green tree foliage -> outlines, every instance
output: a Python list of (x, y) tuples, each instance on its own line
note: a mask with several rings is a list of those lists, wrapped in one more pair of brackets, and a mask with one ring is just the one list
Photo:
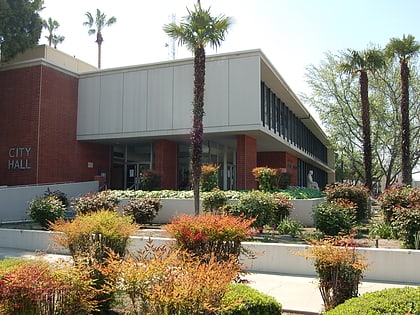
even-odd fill
[(410, 69), (408, 64), (412, 58), (419, 54), (420, 50), (420, 43), (415, 40), (414, 36), (410, 35), (406, 36), (404, 35), (402, 39), (392, 38), (386, 47), (386, 54), (389, 56), (398, 58), (400, 65), (401, 87), (401, 101), (400, 105), (401, 119), (401, 151), (402, 155), (401, 159), (402, 169), (402, 183), (410, 186), (412, 182), (412, 173), (413, 165), (411, 165), (410, 142), (410, 126), (409, 103)]
[(64, 41), (65, 37), (60, 35), (55, 34), (55, 32), (58, 28), (60, 25), (55, 19), (54, 21), (51, 17), (47, 19), (49, 20), (44, 20), (42, 25), (48, 32), (48, 36), (45, 36), (49, 43), (49, 46), (52, 46), (54, 43), (54, 48), (56, 48), (56, 46)]
[(339, 70), (352, 76), (359, 75), (359, 79), (361, 107), (362, 133), (364, 175), (365, 186), (372, 192), (372, 153), (371, 134), (370, 111), (370, 104), (368, 95), (369, 85), (368, 73), (375, 74), (376, 71), (384, 67), (385, 64), (383, 54), (379, 49), (368, 49), (363, 51), (359, 51), (351, 50), (343, 55), (344, 61), (339, 66)]
[(0, 0), (0, 31), (1, 53), (1, 61), (6, 62), (12, 59), (19, 53), (23, 52), (27, 49), (36, 45), (40, 37), (42, 28), (42, 20), (38, 13), (42, 8), (43, 0)]
[(222, 15), (215, 17), (211, 15), (210, 9), (204, 10), (201, 6), (200, 1), (194, 6), (194, 10), (188, 10), (188, 14), (179, 25), (172, 23), (163, 26), (163, 30), (172, 38), (178, 40), (180, 45), (186, 45), (187, 48), (194, 53), (194, 88), (193, 111), (193, 124), (191, 133), (192, 153), (192, 181), (194, 193), (194, 204), (196, 216), (199, 214), (199, 205), (200, 183), (202, 163), (203, 120), (204, 112), (205, 67), (206, 57), (205, 52), (205, 48), (209, 43), (211, 47), (219, 47), (224, 40), (231, 22), (231, 19)]
[[(338, 65), (344, 61), (344, 52), (339, 52), (335, 54), (328, 52), (319, 66), (312, 65), (307, 68), (306, 79), (312, 90), (312, 94), (304, 96), (304, 100), (316, 109), (323, 124), (326, 128), (337, 155), (336, 166), (339, 180), (343, 179), (364, 182), (362, 124), (361, 120), (359, 88), (358, 82), (347, 75), (338, 70)], [(398, 124), (401, 120), (399, 110), (401, 96), (399, 67), (398, 63), (387, 64), (385, 69), (378, 71), (369, 80), (369, 91), (372, 155), (372, 176), (375, 183), (385, 178), (386, 186), (390, 185), (401, 171), (400, 129)], [(420, 89), (419, 64), (413, 60), (410, 67), (410, 112), (411, 126), (410, 135), (412, 148), (420, 148), (420, 107), (416, 106), (420, 101)], [(412, 165), (416, 165), (420, 157), (420, 151), (414, 149), (411, 153)]]
[(95, 19), (90, 12), (86, 12), (87, 21), (84, 22), (83, 25), (89, 27), (88, 34), (91, 35), (96, 34), (96, 42), (98, 46), (98, 68), (101, 69), (101, 54), (102, 44), (104, 40), (102, 35), (102, 31), (104, 27), (113, 25), (117, 20), (114, 16), (108, 19), (104, 13), (97, 9)]

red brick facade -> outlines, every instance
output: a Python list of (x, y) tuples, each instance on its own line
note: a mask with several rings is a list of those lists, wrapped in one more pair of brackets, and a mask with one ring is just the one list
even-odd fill
[(285, 152), (257, 152), (257, 165), (262, 167), (266, 166), (272, 168), (285, 168), (287, 173), (291, 174), (291, 185), (296, 186), (298, 181), (297, 177), (298, 161), (297, 157), (289, 153)]
[(177, 143), (167, 140), (155, 140), (155, 151), (154, 162), (155, 170), (162, 175), (162, 179), (161, 186), (162, 189), (177, 189), (177, 160), (178, 162), (177, 153)]
[(257, 189), (257, 184), (251, 170), (257, 166), (256, 139), (245, 135), (238, 135), (237, 138), (237, 190), (253, 189)]
[(96, 144), (78, 142), (76, 138), (78, 89), (78, 78), (43, 65), (38, 65), (24, 68), (0, 71), (0, 139), (0, 185), (19, 185), (45, 183), (94, 180), (94, 176), (101, 173), (110, 174), (111, 152), (108, 146)]

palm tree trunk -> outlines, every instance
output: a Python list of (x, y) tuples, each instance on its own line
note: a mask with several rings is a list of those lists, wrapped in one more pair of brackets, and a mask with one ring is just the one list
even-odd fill
[(365, 185), (372, 193), (372, 154), (371, 141), (370, 118), (370, 106), (368, 96), (368, 76), (366, 71), (361, 71), (359, 80), (360, 86), (360, 91), (362, 110), (362, 122), (363, 144), (363, 154), (365, 177)]
[(401, 114), (401, 151), (402, 157), (401, 161), (402, 173), (402, 183), (407, 185), (411, 185), (412, 181), (412, 172), (410, 158), (410, 133), (409, 110), (409, 70), (408, 66), (406, 62), (401, 61), (400, 76), (401, 74), (401, 102), (400, 106)]
[(98, 31), (97, 34), (97, 39), (96, 41), (98, 45), (98, 69), (101, 69), (101, 48), (103, 40), (103, 38), (100, 31)]
[(192, 152), (192, 174), (194, 197), (194, 203), (195, 215), (199, 215), (200, 189), (200, 184), (202, 160), (203, 123), (204, 109), (204, 97), (205, 75), (205, 50), (202, 46), (195, 50), (194, 69), (194, 90), (193, 113), (193, 125), (191, 134)]

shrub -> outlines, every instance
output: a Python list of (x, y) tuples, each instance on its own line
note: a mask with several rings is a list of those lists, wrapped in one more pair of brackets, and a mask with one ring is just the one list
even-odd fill
[(205, 193), (202, 195), (202, 199), (204, 211), (206, 211), (214, 213), (220, 212), (219, 210), (225, 206), (228, 200), (227, 196), (226, 196), (225, 192), (217, 188), (216, 188), (211, 191), (212, 192)]
[(282, 314), (282, 305), (276, 301), (276, 299), (270, 296), (260, 292), (244, 284), (231, 284), (222, 299), (223, 308), (226, 309), (216, 313), (223, 315), (269, 315)]
[(159, 190), (161, 185), (161, 176), (157, 171), (149, 169), (145, 169), (140, 172), (139, 177), (140, 188), (143, 190), (149, 191), (154, 190)]
[(111, 291), (117, 289), (123, 301), (128, 299), (131, 303), (129, 309), (127, 303), (123, 304), (126, 312), (137, 314), (150, 314), (154, 315), (169, 314), (190, 314), (194, 315), (205, 314), (215, 314), (221, 307), (223, 297), (230, 283), (237, 277), (239, 270), (236, 260), (219, 261), (213, 256), (205, 263), (183, 251), (171, 250), (166, 247), (154, 247), (150, 241), (144, 249), (122, 261), (111, 258), (107, 265), (107, 274), (115, 279), (112, 283)]
[(31, 314), (35, 315), (62, 314), (91, 314), (96, 308), (96, 304), (95, 297), (98, 293), (84, 270), (68, 265), (57, 266), (47, 262), (38, 260), (28, 260), (18, 262), (1, 272), (0, 283), (0, 314), (16, 315)]
[(369, 225), (369, 237), (374, 238), (389, 239), (393, 239), (394, 235), (393, 229), (390, 223), (380, 222), (374, 222)]
[(93, 193), (89, 193), (77, 199), (72, 202), (73, 209), (79, 214), (86, 214), (90, 212), (93, 212), (101, 210), (115, 210), (118, 203), (118, 199), (109, 191), (103, 191), (101, 192)]
[(28, 214), (31, 219), (40, 224), (44, 229), (48, 228), (51, 223), (61, 218), (63, 218), (66, 208), (62, 202), (57, 197), (53, 195), (42, 197), (36, 197), (30, 202), (28, 210)]
[(66, 194), (63, 192), (59, 190), (51, 191), (48, 187), (46, 191), (44, 194), (45, 197), (50, 196), (54, 196), (61, 201), (66, 208), (70, 206), (70, 202)]
[(275, 226), (279, 224), (288, 217), (289, 217), (290, 213), (294, 206), (290, 201), (281, 195), (279, 194), (273, 194), (272, 198), (274, 205), (273, 212), (272, 210), (272, 215), (271, 224)]
[(398, 237), (403, 243), (405, 247), (410, 248), (416, 248), (416, 237), (419, 230), (420, 232), (420, 204), (405, 208), (401, 207), (394, 208), (393, 220), (391, 224)]
[(269, 192), (274, 191), (276, 187), (275, 183), (277, 174), (277, 170), (267, 167), (257, 167), (252, 170), (252, 174), (254, 175), (255, 179), (258, 183), (258, 189), (263, 190), (261, 191)]
[[(104, 210), (77, 216), (72, 222), (58, 221), (52, 225), (54, 231), (63, 233), (56, 236), (54, 241), (64, 247), (68, 248), (76, 265), (89, 270), (91, 277), (95, 282), (96, 288), (100, 290), (108, 280), (100, 271), (112, 251), (122, 258), (125, 254), (129, 236), (133, 234), (137, 229), (137, 225), (131, 223), (132, 218), (119, 216), (116, 212)], [(103, 310), (109, 309), (113, 297), (112, 293), (97, 297), (102, 301), (99, 307)]]
[(299, 221), (286, 219), (282, 220), (277, 227), (277, 231), (282, 235), (289, 235), (293, 237), (295, 237), (302, 234), (303, 226)]
[(356, 212), (355, 205), (351, 203), (346, 200), (337, 200), (334, 202), (325, 202), (318, 204), (313, 214), (314, 222), (315, 227), (324, 234), (332, 236), (339, 235), (337, 234), (341, 233), (347, 234), (350, 230), (356, 223)]
[(211, 164), (209, 165), (203, 165), (201, 169), (200, 187), (202, 191), (207, 192), (211, 191), (216, 188), (218, 187), (218, 174), (219, 166)]
[(125, 214), (129, 215), (133, 217), (135, 222), (139, 224), (150, 224), (157, 215), (161, 207), (160, 199), (151, 197), (144, 197), (146, 198), (132, 199), (129, 200), (127, 206), (125, 206), (123, 210)]
[(348, 246), (335, 246), (338, 244), (343, 245), (340, 239), (326, 239), (319, 241), (313, 241), (313, 246), (302, 255), (313, 260), (316, 271), (319, 277), (319, 288), (324, 304), (325, 311), (331, 309), (349, 299), (358, 296), (358, 286), (362, 278), (363, 271), (368, 267), (363, 257), (356, 252), (354, 247)]
[(386, 223), (391, 223), (394, 219), (394, 213), (397, 208), (408, 208), (412, 207), (416, 204), (420, 204), (420, 188), (414, 188), (407, 186), (394, 186), (386, 189), (379, 197), (381, 208)]
[(347, 199), (348, 201), (356, 204), (357, 213), (356, 214), (356, 219), (360, 222), (368, 217), (368, 202), (370, 195), (368, 190), (365, 186), (359, 185), (354, 185), (343, 183), (334, 183), (336, 184), (327, 185), (324, 191), (327, 201), (333, 201), (337, 199)]
[(269, 225), (272, 221), (274, 209), (275, 209), (276, 205), (271, 195), (260, 191), (251, 191), (243, 194), (239, 199), (238, 203), (231, 207), (231, 212), (235, 215), (239, 216), (243, 216), (247, 218), (251, 218), (255, 219), (253, 226), (261, 229), (265, 225)]
[(252, 219), (247, 219), (226, 214), (203, 214), (196, 216), (182, 215), (164, 227), (176, 240), (177, 247), (181, 249), (189, 252), (196, 256), (201, 257), (204, 261), (208, 260), (209, 255), (213, 255), (219, 260), (229, 260), (233, 254), (237, 260), (242, 250), (241, 242), (247, 239), (251, 234), (251, 226), (254, 220)]
[(345, 315), (349, 314), (360, 315), (371, 315), (394, 314), (420, 314), (420, 287), (412, 288), (414, 287), (408, 287), (404, 288), (396, 288), (386, 289), (379, 291), (366, 293), (359, 297), (352, 298), (323, 314), (326, 315)]

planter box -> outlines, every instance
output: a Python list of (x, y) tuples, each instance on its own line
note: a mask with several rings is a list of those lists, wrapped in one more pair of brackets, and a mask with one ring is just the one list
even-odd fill
[[(180, 199), (162, 198), (161, 201), (162, 207), (153, 222), (157, 224), (168, 224), (175, 217), (180, 214), (194, 215), (194, 199)], [(316, 198), (314, 199), (303, 199), (289, 200), (294, 204), (294, 208), (291, 212), (290, 218), (300, 222), (307, 227), (312, 227), (314, 224), (312, 214), (317, 205), (325, 200), (324, 198)], [(127, 204), (129, 199), (121, 199), (119, 206), (119, 210)], [(229, 203), (236, 203), (238, 200), (230, 200)], [(200, 211), (202, 211), (202, 202), (200, 199)]]
[[(309, 247), (308, 245), (299, 245), (272, 243), (244, 242), (243, 245), (248, 249), (255, 253), (256, 258), (251, 260), (245, 257), (241, 258), (246, 270), (263, 273), (276, 273), (309, 276), (316, 276), (312, 261), (295, 254), (303, 251)], [(420, 274), (417, 269), (420, 264), (420, 250), (387, 249), (375, 248), (358, 248), (357, 250), (364, 256), (369, 264), (369, 267), (365, 274), (364, 280), (391, 282), (399, 282), (416, 285), (420, 284)], [(55, 244), (51, 238), (55, 232), (6, 229), (0, 229), (0, 247), (7, 248), (14, 248), (32, 251), (38, 251), (50, 253), (68, 254), (67, 250)], [(133, 236), (128, 248), (130, 252), (135, 252), (140, 249), (144, 248), (150, 237), (139, 237)], [(175, 240), (167, 238), (153, 238), (153, 242), (157, 247)]]
[(299, 199), (289, 200), (294, 204), (294, 209), (292, 210), (289, 218), (300, 222), (306, 227), (314, 227), (314, 221), (312, 215), (318, 204), (325, 201), (325, 198), (315, 198), (313, 199)]

